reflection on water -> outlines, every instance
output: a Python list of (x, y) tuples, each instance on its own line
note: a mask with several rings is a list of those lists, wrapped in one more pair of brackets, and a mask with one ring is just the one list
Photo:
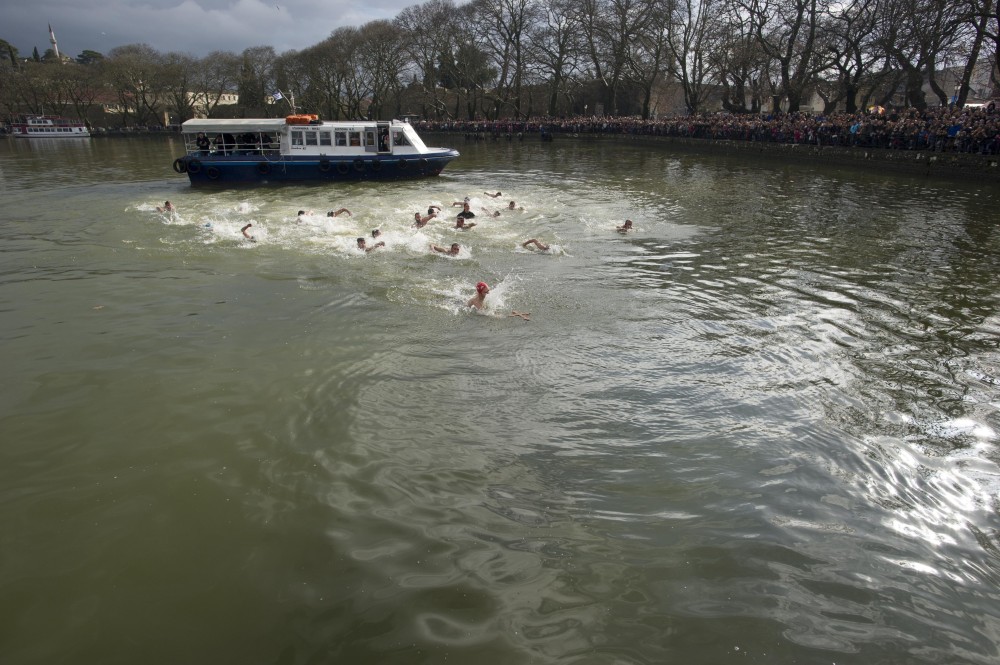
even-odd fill
[[(163, 141), (93, 139), (84, 146), (3, 145), (1, 325), (6, 382), (0, 390), (4, 545), (5, 662), (190, 660), (190, 652), (249, 662), (715, 663), (737, 656), (756, 662), (993, 662), (997, 656), (998, 357), (996, 195), (979, 189), (880, 175), (854, 175), (671, 155), (668, 148), (602, 143), (460, 143), (462, 157), (439, 179), (409, 183), (214, 191), (193, 190), (169, 169), (178, 147)], [(450, 214), (466, 195), (479, 215), (472, 231), (454, 230)], [(481, 279), (493, 287), (484, 316), (462, 306)], [(446, 213), (423, 229), (412, 228), (413, 213), (435, 203)], [(498, 189), (524, 209), (487, 217)], [(366, 255), (355, 244), (377, 227), (387, 247)], [(559, 249), (545, 253), (520, 247), (532, 236)], [(455, 258), (429, 251), (454, 241), (463, 248)], [(613, 232), (626, 216), (637, 222), (633, 234)], [(179, 206), (175, 215), (155, 212), (165, 198)], [(342, 207), (354, 214), (328, 219), (325, 211)], [(510, 310), (531, 311), (531, 322), (508, 316)], [(249, 222), (255, 243), (239, 232)]]

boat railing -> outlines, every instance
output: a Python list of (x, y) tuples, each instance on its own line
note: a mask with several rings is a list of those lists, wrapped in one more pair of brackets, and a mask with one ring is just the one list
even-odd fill
[(208, 136), (209, 141), (207, 149), (198, 144), (198, 134), (184, 134), (186, 154), (193, 156), (281, 156), (280, 145), (278, 136), (260, 132), (252, 132), (239, 135), (227, 134), (219, 134), (215, 136)]

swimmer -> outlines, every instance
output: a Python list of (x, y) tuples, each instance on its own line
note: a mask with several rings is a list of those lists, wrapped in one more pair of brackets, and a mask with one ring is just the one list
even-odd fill
[(433, 205), (429, 205), (427, 212), (428, 215), (435, 215), (442, 210), (440, 206)]
[(479, 282), (476, 286), (476, 295), (469, 300), (467, 304), (468, 307), (478, 310), (482, 310), (485, 303), (485, 297), (490, 291), (489, 286), (484, 282)]
[(452, 207), (461, 206), (468, 206), (470, 202), (470, 198), (469, 197), (465, 197), (463, 201), (459, 202), (458, 201), (454, 202), (453, 201)]
[(467, 230), (478, 225), (475, 223), (466, 223), (466, 219), (460, 215), (456, 219), (456, 224), (454, 228), (462, 230)]
[(381, 235), (381, 231), (378, 229), (374, 229), (371, 231), (371, 235), (373, 239), (377, 239)]
[(334, 217), (338, 216), (343, 213), (347, 213), (349, 217), (353, 214), (346, 208), (342, 208), (333, 212), (332, 210), (327, 213), (327, 217)]
[(450, 256), (454, 256), (459, 254), (460, 250), (460, 245), (457, 243), (452, 243), (449, 249), (444, 248), (434, 244), (430, 244), (430, 249), (435, 252), (442, 253)]
[(369, 247), (366, 243), (366, 239), (360, 236), (357, 240), (357, 245), (358, 249), (362, 250), (368, 253), (376, 249), (385, 247), (385, 242), (379, 242)]
[(522, 210), (523, 212), (524, 208), (522, 207), (517, 207), (515, 201), (511, 200), (508, 205), (508, 210)]
[(297, 219), (296, 223), (301, 224), (304, 216), (311, 216), (315, 213), (312, 211), (299, 210), (297, 213)]
[(533, 244), (539, 249), (543, 251), (549, 250), (550, 246), (543, 243), (534, 238), (532, 238), (522, 243), (522, 247), (526, 248), (530, 245)]
[(530, 321), (530, 312), (519, 312), (513, 309), (509, 316), (514, 317), (519, 317), (526, 321)]
[(252, 223), (249, 223), (240, 229), (243, 236), (252, 242), (256, 242), (255, 237), (248, 233), (248, 229), (252, 227)]
[(469, 219), (476, 217), (475, 213), (470, 210), (469, 203), (463, 203), (463, 210), (457, 216)]
[(499, 211), (493, 210), (488, 209), (484, 207), (480, 209), (488, 215), (494, 217), (499, 217), (501, 213)]
[(620, 233), (626, 233), (633, 230), (633, 223), (631, 219), (626, 219), (623, 225), (615, 229)]
[(156, 210), (161, 213), (170, 212), (175, 212), (176, 210), (172, 203), (168, 199), (161, 208), (159, 205)]
[(484, 195), (490, 196), (492, 198), (497, 198), (502, 196), (502, 192), (498, 191), (494, 194), (492, 194), (488, 192), (484, 192)]
[(422, 218), (419, 212), (414, 212), (414, 222), (413, 226), (416, 228), (423, 228), (428, 222), (436, 217), (436, 213), (431, 213), (423, 217)]

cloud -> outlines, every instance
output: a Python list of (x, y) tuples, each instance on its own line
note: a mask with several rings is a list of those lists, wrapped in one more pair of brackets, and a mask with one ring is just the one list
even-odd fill
[(356, 0), (219, 0), (107, 0), (101, 3), (81, 3), (77, 0), (33, 0), (9, 4), (0, 11), (1, 38), (13, 44), (22, 55), (30, 55), (35, 46), (41, 54), (49, 47), (48, 24), (52, 25), (61, 54), (74, 57), (86, 49), (106, 54), (114, 48), (129, 44), (144, 43), (161, 52), (181, 52), (199, 57), (216, 50), (239, 52), (253, 46), (273, 46), (278, 53), (307, 48), (323, 40), (339, 27), (360, 25), (373, 20), (394, 18), (403, 8), (419, 3), (414, 0), (371, 0), (361, 3)]

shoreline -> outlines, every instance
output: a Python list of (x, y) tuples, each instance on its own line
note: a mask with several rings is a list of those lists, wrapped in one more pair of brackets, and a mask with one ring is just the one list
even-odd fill
[[(564, 140), (585, 141), (615, 140), (620, 141), (665, 144), (686, 153), (760, 158), (781, 163), (792, 162), (880, 171), (891, 170), (895, 172), (941, 179), (1000, 183), (1000, 155), (936, 152), (925, 150), (897, 150), (844, 146), (819, 146), (806, 144), (691, 138), (655, 135), (604, 133), (589, 133), (567, 134), (557, 133), (551, 135), (553, 144)], [(488, 133), (433, 132), (424, 130), (422, 134), (448, 134), (464, 136), (466, 141), (500, 140), (501, 136)], [(541, 140), (536, 134), (529, 134), (516, 140)], [(502, 135), (507, 141), (515, 138)]]
[[(1000, 155), (939, 152), (924, 150), (898, 150), (845, 146), (820, 146), (805, 144), (692, 138), (656, 135), (607, 133), (556, 133), (551, 135), (552, 144), (568, 140), (581, 141), (601, 141), (608, 140), (662, 144), (686, 153), (757, 158), (783, 163), (791, 162), (879, 171), (891, 170), (895, 172), (936, 179), (970, 181), (1000, 184)], [(422, 136), (431, 135), (463, 137), (465, 141), (516, 140), (542, 141), (540, 135), (533, 133), (518, 135), (425, 130), (420, 131)], [(129, 131), (114, 130), (92, 134), (91, 138), (105, 139), (122, 138), (157, 138), (178, 137), (180, 133), (173, 131)]]

